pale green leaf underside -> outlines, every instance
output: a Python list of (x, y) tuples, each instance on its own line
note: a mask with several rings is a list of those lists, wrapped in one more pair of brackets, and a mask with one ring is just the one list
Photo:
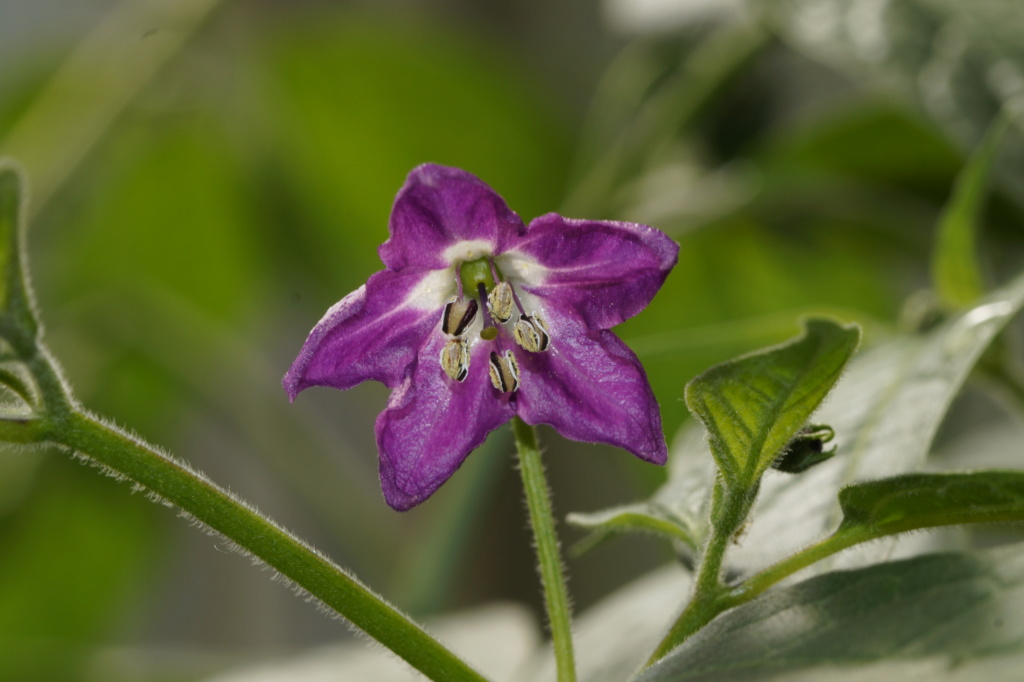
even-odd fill
[(940, 680), (1013, 679), (1022, 662), (1021, 645), (1024, 640), (1024, 550), (1019, 546), (975, 554), (941, 554), (822, 575), (771, 593), (725, 614), (638, 678), (638, 682), (759, 680), (852, 680), (883, 679)]
[(727, 483), (749, 489), (793, 436), (805, 423), (834, 385), (859, 342), (859, 328), (855, 325), (843, 325), (825, 319), (809, 319), (803, 335), (795, 340), (718, 365), (698, 376), (687, 385), (686, 400), (688, 407), (706, 427), (712, 452)]

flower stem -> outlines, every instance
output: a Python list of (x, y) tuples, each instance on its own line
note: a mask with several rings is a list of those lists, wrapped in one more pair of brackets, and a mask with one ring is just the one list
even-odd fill
[(430, 679), (480, 682), (483, 678), (406, 616), (324, 556), (206, 478), (180, 462), (87, 412), (73, 399), (52, 359), (41, 346), (21, 355), (38, 384), (43, 406), (37, 415), (25, 421), (5, 421), (0, 429), (0, 438), (23, 442), (47, 442), (59, 445), (116, 475), (140, 484), (156, 498), (181, 508), (187, 515), (232, 541), (241, 551), (260, 559), (294, 584), (386, 646)]
[(551, 631), (559, 682), (572, 682), (576, 679), (571, 627), (571, 618), (565, 579), (558, 544), (548, 489), (538, 446), (535, 428), (515, 417), (512, 423), (531, 525), (534, 535), (540, 574)]

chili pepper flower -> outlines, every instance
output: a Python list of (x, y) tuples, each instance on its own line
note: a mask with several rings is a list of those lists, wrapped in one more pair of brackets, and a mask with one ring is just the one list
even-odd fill
[(487, 184), (466, 171), (427, 163), (413, 170), (397, 196), (389, 222), (390, 237), (378, 250), (385, 269), (372, 275), (367, 283), (331, 307), (309, 336), (282, 383), (291, 399), (310, 385), (347, 389), (367, 380), (379, 380), (393, 391), (375, 426), (383, 494), (389, 506), (402, 511), (421, 503), (449, 478), (488, 433), (517, 416), (530, 425), (548, 424), (568, 439), (618, 446), (647, 461), (663, 465), (668, 455), (657, 402), (638, 358), (609, 329), (641, 311), (657, 292), (677, 258), (678, 246), (659, 230), (640, 224), (567, 219), (550, 212), (526, 225)]

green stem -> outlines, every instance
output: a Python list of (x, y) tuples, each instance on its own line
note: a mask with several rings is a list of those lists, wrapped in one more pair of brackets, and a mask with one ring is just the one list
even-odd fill
[(559, 682), (572, 682), (576, 679), (571, 627), (571, 619), (565, 579), (561, 560), (548, 489), (538, 446), (535, 429), (516, 417), (512, 420), (515, 440), (531, 525), (534, 535), (540, 574), (551, 631)]
[(729, 591), (722, 581), (721, 572), (725, 553), (733, 537), (742, 526), (753, 502), (756, 491), (743, 493), (737, 490), (730, 491), (719, 479), (713, 492), (710, 534), (701, 558), (691, 599), (649, 659), (647, 665), (651, 665), (708, 623), (720, 613), (729, 607), (726, 601)]
[(837, 531), (830, 536), (771, 566), (748, 578), (731, 590), (726, 601), (728, 609), (754, 599), (770, 587), (793, 574), (836, 553), (849, 547), (879, 537), (863, 527), (855, 527), (845, 528), (841, 526)]
[[(45, 407), (41, 416), (25, 425), (39, 440), (57, 444), (145, 487), (155, 496), (182, 509), (186, 514), (235, 543), (243, 551), (256, 557), (396, 653), (431, 680), (482, 681), (482, 677), (403, 614), (328, 559), (198, 473), (178, 461), (86, 412), (71, 399), (54, 364), (44, 351), (25, 359), (38, 383)], [(21, 423), (9, 421), (0, 433), (18, 428)]]
[[(701, 567), (694, 596), (672, 627), (647, 664), (653, 664), (723, 612), (752, 600), (774, 585), (793, 574), (846, 548), (879, 537), (863, 527), (840, 527), (834, 534), (767, 568), (731, 588), (717, 582), (724, 549), (713, 536)], [(715, 570), (714, 583), (708, 575)]]

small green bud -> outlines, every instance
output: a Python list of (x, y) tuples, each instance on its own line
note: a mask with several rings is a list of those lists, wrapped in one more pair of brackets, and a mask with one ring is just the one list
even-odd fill
[(834, 437), (834, 430), (829, 425), (810, 424), (802, 428), (772, 464), (772, 467), (782, 472), (794, 474), (801, 473), (812, 467), (833, 457), (836, 453), (836, 445), (829, 450), (824, 449), (825, 444), (830, 442)]

